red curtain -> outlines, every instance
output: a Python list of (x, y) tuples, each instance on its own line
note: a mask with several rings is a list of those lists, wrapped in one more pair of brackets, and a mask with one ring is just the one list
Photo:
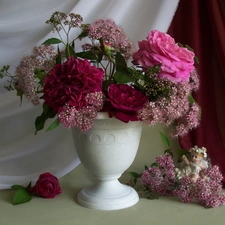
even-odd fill
[(195, 145), (207, 148), (208, 155), (213, 165), (218, 165), (220, 168), (224, 176), (223, 184), (225, 187), (225, 0), (181, 0), (168, 32), (175, 40), (177, 42), (188, 45), (193, 48), (200, 62), (197, 66), (196, 65), (200, 78), (200, 88), (198, 92), (193, 95), (202, 109), (201, 122), (199, 127), (180, 139), (180, 144), (182, 148), (187, 149)]

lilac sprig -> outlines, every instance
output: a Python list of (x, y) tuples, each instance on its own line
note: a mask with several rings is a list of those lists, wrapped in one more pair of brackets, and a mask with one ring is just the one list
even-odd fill
[[(134, 187), (137, 191), (140, 197), (151, 199), (157, 198), (160, 196), (174, 196), (181, 200), (183, 203), (197, 202), (207, 208), (215, 208), (219, 206), (225, 205), (225, 194), (222, 189), (222, 182), (223, 176), (218, 166), (210, 166), (206, 169), (202, 169), (199, 173), (199, 177), (196, 182), (188, 175), (181, 178), (179, 177), (178, 170), (174, 162), (171, 149), (170, 148), (170, 143), (166, 136), (161, 133), (162, 140), (166, 145), (168, 149), (164, 155), (158, 156), (156, 157), (156, 161), (149, 166), (150, 167), (145, 166), (145, 170), (140, 174), (133, 172), (129, 173), (134, 177), (130, 180), (129, 185)], [(181, 154), (188, 153), (184, 149)]]

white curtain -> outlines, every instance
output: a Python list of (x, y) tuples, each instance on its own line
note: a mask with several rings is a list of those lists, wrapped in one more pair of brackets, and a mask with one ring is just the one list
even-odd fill
[[(166, 32), (170, 24), (177, 7), (179, 0), (73, 0), (0, 0), (0, 68), (4, 65), (10, 65), (12, 74), (22, 57), (30, 51), (33, 46), (39, 44), (48, 37), (53, 36), (45, 22), (51, 15), (55, 11), (62, 11), (66, 13), (72, 12), (81, 14), (84, 19), (84, 22), (89, 23), (96, 19), (103, 18), (109, 18), (113, 19), (124, 28), (125, 31), (137, 47), (137, 41), (145, 39), (150, 30), (155, 29)], [(20, 107), (20, 101), (15, 92), (9, 92), (3, 88), (7, 83), (7, 78), (0, 81), (0, 185), (0, 189), (7, 189), (13, 184), (17, 184), (26, 185), (29, 181), (34, 180), (43, 172), (50, 172), (59, 177), (63, 176), (73, 169), (80, 163), (72, 141), (70, 130), (62, 127), (56, 129), (50, 132), (41, 131), (35, 137), (34, 132), (34, 120), (41, 112), (41, 107), (35, 106), (23, 99), (22, 105)]]

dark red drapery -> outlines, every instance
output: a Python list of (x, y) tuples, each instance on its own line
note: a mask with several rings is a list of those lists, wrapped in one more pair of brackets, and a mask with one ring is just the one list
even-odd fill
[(188, 149), (196, 145), (200, 147), (206, 147), (210, 159), (213, 165), (218, 165), (220, 168), (224, 176), (223, 184), (225, 187), (225, 0), (181, 0), (168, 32), (178, 42), (191, 46), (199, 59), (200, 63), (196, 66), (200, 77), (200, 88), (198, 92), (194, 94), (196, 100), (202, 108), (201, 122), (199, 127), (180, 139), (181, 148)]

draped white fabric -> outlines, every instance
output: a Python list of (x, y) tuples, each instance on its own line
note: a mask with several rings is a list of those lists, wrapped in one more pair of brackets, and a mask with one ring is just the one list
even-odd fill
[[(167, 31), (179, 1), (180, 0), (73, 0), (0, 0), (0, 68), (6, 64), (11, 66), (12, 73), (22, 57), (35, 45), (39, 44), (48, 37), (52, 36), (50, 28), (44, 23), (51, 15), (55, 11), (72, 12), (81, 14), (84, 18), (84, 22), (89, 23), (98, 18), (111, 18), (121, 25), (137, 47), (137, 41), (145, 39), (149, 31), (153, 29), (157, 29), (161, 31)], [(0, 81), (0, 129), (1, 133), (0, 138), (0, 189), (10, 188), (11, 184), (18, 184), (25, 185), (31, 180), (36, 180), (40, 173), (46, 172), (50, 172), (59, 177), (63, 176), (77, 166), (79, 162), (73, 143), (70, 131), (66, 128), (61, 127), (47, 133), (43, 131), (34, 136), (34, 120), (41, 112), (41, 107), (34, 106), (25, 99), (20, 107), (20, 100), (16, 96), (15, 92), (9, 92), (3, 88), (7, 83), (7, 78)]]

